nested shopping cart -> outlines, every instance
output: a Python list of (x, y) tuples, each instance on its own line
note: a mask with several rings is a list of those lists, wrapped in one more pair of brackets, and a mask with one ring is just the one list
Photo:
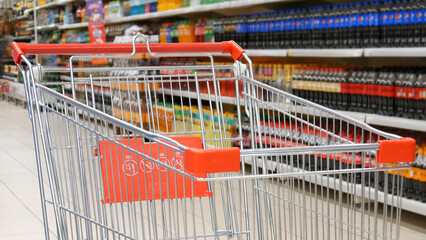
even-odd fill
[[(399, 239), (404, 170), (415, 157), (415, 140), (382, 132), (340, 113), (297, 97), (253, 79), (252, 63), (243, 50), (234, 42), (181, 44), (160, 44), (136, 43), (136, 36), (130, 44), (34, 44), (12, 43), (12, 53), (23, 77), (29, 114), (32, 124), (46, 238), (73, 239), (368, 239)], [(72, 55), (67, 68), (49, 68), (32, 63), (25, 55)], [(130, 66), (122, 59), (132, 59), (132, 54), (148, 54), (156, 58), (169, 59), (168, 63), (153, 61)], [(110, 63), (106, 66), (81, 67), (80, 60), (109, 59)], [(50, 82), (43, 78), (49, 71), (66, 74), (62, 81)], [(230, 55), (234, 60), (232, 65), (215, 63), (216, 55)], [(203, 64), (187, 62), (175, 57), (199, 57), (207, 61)]]

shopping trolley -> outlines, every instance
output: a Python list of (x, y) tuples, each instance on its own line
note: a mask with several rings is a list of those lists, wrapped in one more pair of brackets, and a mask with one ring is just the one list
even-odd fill
[[(415, 157), (415, 143), (413, 139), (403, 138), (377, 130), (362, 122), (262, 83), (253, 79), (252, 62), (235, 42), (180, 44), (160, 44), (136, 43), (136, 36), (130, 44), (34, 44), (12, 43), (12, 54), (23, 76), (29, 114), (32, 124), (46, 238), (73, 239), (385, 239), (399, 239), (403, 181), (403, 171)], [(43, 54), (71, 55), (68, 68), (50, 68), (31, 63), (26, 56)], [(168, 65), (139, 65), (117, 64), (122, 60), (141, 53), (170, 60)], [(108, 66), (80, 67), (78, 61), (105, 57), (111, 61)], [(185, 57), (198, 56), (207, 61), (203, 64), (184, 64), (183, 59), (169, 59), (176, 56)], [(63, 81), (51, 82), (42, 79), (49, 72), (67, 73)], [(232, 65), (215, 63), (216, 55), (231, 55), (234, 60)]]

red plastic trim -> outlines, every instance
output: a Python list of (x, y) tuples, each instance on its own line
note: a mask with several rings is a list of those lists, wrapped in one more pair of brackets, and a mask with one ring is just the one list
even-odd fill
[[(33, 44), (17, 43), (15, 42), (11, 44), (12, 49), (11, 51), (16, 64), (21, 62), (20, 55), (47, 55), (51, 54), (60, 55), (74, 55), (107, 54), (130, 54), (133, 50), (133, 44)], [(150, 50), (154, 53), (222, 53), (229, 54), (236, 60), (240, 60), (244, 51), (238, 44), (233, 41), (227, 41), (229, 42), (215, 43), (156, 43), (150, 44)], [(148, 53), (146, 44), (136, 44), (136, 53)]]
[(185, 150), (185, 170), (189, 172), (198, 177), (202, 177), (209, 173), (234, 172), (240, 171), (241, 164), (240, 161), (240, 149), (236, 147), (231, 148), (219, 149), (200, 149), (192, 148)]
[(21, 63), (22, 59), (20, 57), (21, 55), (25, 55), (26, 50), (25, 47), (26, 44), (24, 43), (19, 43), (13, 42), (11, 45), (11, 54), (14, 60), (15, 64)]
[(415, 162), (415, 147), (416, 141), (411, 138), (401, 138), (396, 140), (380, 140), (376, 142), (379, 143), (380, 147), (379, 151), (377, 153), (377, 163), (390, 163), (411, 162)]

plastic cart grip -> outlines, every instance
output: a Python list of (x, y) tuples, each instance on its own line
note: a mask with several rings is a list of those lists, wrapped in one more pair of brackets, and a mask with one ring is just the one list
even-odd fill
[(394, 140), (380, 140), (376, 142), (379, 143), (379, 150), (377, 153), (377, 163), (390, 163), (411, 162), (415, 162), (415, 147), (416, 141), (411, 138), (401, 138)]
[[(80, 55), (103, 54), (130, 54), (133, 50), (133, 44), (30, 44), (13, 42), (11, 45), (11, 52), (16, 64), (22, 62), (21, 55), (31, 55)], [(235, 41), (227, 41), (219, 43), (153, 43), (149, 45), (151, 52), (156, 53), (219, 53), (230, 54), (234, 60), (240, 60), (243, 56), (244, 51)], [(145, 44), (136, 44), (136, 53), (149, 53)]]
[(235, 172), (240, 171), (241, 166), (240, 157), (240, 149), (235, 147), (231, 148), (217, 149), (202, 149), (190, 148), (185, 150), (185, 170), (189, 172), (198, 177), (203, 176), (208, 173)]

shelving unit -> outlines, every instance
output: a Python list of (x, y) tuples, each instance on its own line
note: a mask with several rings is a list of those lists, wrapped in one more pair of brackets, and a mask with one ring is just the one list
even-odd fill
[(30, 36), (25, 36), (13, 37), (14, 42), (15, 41), (26, 40), (31, 40), (35, 37), (32, 35), (28, 35)]
[(37, 31), (46, 31), (58, 29), (59, 25), (57, 24), (49, 24), (51, 25), (38, 26), (36, 27)]
[[(397, 58), (402, 57), (421, 58), (426, 57), (426, 47), (417, 48), (361, 48), (351, 49), (347, 48), (343, 49), (246, 49), (246, 52), (249, 57), (294, 58), (364, 58), (387, 57)], [(183, 16), (217, 11), (222, 10), (229, 10), (247, 7), (251, 7), (282, 2), (293, 2), (297, 0), (240, 0), (211, 4), (194, 6), (166, 11), (143, 14), (112, 19), (105, 21), (105, 25), (109, 25), (142, 21), (149, 21)], [(382, 116), (377, 114), (343, 111), (336, 111), (368, 124), (387, 127), (411, 130), (426, 133), (426, 121), (387, 116)], [(18, 21), (28, 19), (30, 12), (45, 9), (54, 8), (77, 2), (76, 0), (60, 0), (50, 3), (25, 10), (24, 15), (10, 19), (9, 21)], [(26, 29), (27, 30), (43, 32), (42, 31), (78, 29), (88, 28), (88, 23), (82, 23), (63, 25), (55, 24), (43, 26), (38, 26)], [(422, 214), (426, 216), (426, 204), (416, 201), (403, 198), (402, 203), (402, 208), (406, 210)], [(25, 97), (22, 84), (15, 82), (18, 78), (11, 76), (3, 75), (2, 77), (10, 81), (17, 96), (25, 101)], [(228, 97), (222, 96), (221, 101), (227, 104), (237, 104), (237, 99), (233, 97)], [(161, 89), (159, 91), (166, 94), (176, 96), (181, 96), (177, 90)], [(30, 36), (23, 36), (12, 38), (16, 41), (30, 40), (35, 38), (34, 34)], [(199, 93), (202, 100), (215, 100), (207, 94)], [(196, 99), (198, 95), (194, 92), (189, 92), (186, 98)], [(320, 177), (311, 176), (308, 181), (319, 181)], [(383, 201), (384, 193), (379, 193), (379, 201)], [(66, 81), (70, 79), (67, 75), (60, 79)], [(244, 105), (244, 100), (240, 97), (240, 104)], [(357, 192), (361, 191), (360, 186), (357, 186)], [(340, 190), (345, 191), (346, 185)], [(333, 188), (336, 186), (327, 186)]]
[(363, 56), (363, 49), (290, 49), (286, 51), (288, 52), (287, 56), (290, 57), (359, 57)]
[[(298, 176), (297, 178), (335, 190), (350, 194), (354, 194), (358, 197), (362, 197), (362, 194), (368, 200), (374, 200), (374, 198), (376, 191), (367, 187), (363, 188), (361, 184), (355, 184), (355, 187), (344, 180), (340, 183), (339, 179), (330, 178), (326, 176), (316, 175), (308, 175), (306, 176)], [(426, 203), (424, 203), (403, 197), (402, 196), (401, 207), (402, 209), (419, 214), (426, 216)], [(290, 166), (285, 164), (280, 164), (276, 167), (278, 172), (302, 172), (306, 170), (293, 167), (290, 170)], [(385, 193), (382, 191), (377, 191), (377, 200), (383, 204), (385, 197)], [(390, 198), (387, 202), (393, 206), (398, 206), (396, 201), (392, 202)], [(361, 193), (364, 192), (364, 194)]]
[(27, 9), (24, 12), (24, 14), (27, 14), (32, 11), (37, 10), (52, 8), (54, 8), (60, 6), (64, 6), (70, 3), (72, 3), (76, 1), (74, 0), (60, 0), (58, 1), (57, 1), (49, 3), (39, 6), (33, 8)]
[(87, 22), (82, 22), (84, 23), (69, 24), (65, 25), (61, 25), (57, 28), (61, 30), (73, 29), (86, 28), (88, 27), (88, 23)]
[(233, 1), (210, 4), (201, 5), (193, 6), (171, 10), (151, 13), (123, 17), (119, 19), (113, 19), (104, 21), (106, 25), (111, 24), (123, 23), (130, 22), (146, 20), (151, 20), (163, 18), (173, 17), (180, 16), (185, 14), (189, 14), (207, 12), (213, 12), (213, 11), (233, 9), (243, 7), (247, 7), (264, 4), (282, 2), (290, 2), (295, 0), (260, 0), (248, 0), (244, 1)]
[(354, 49), (287, 49), (246, 49), (248, 56), (278, 57), (313, 57), (336, 58), (350, 58), (373, 57), (426, 57), (426, 47), (420, 47), (415, 48), (376, 48)]

